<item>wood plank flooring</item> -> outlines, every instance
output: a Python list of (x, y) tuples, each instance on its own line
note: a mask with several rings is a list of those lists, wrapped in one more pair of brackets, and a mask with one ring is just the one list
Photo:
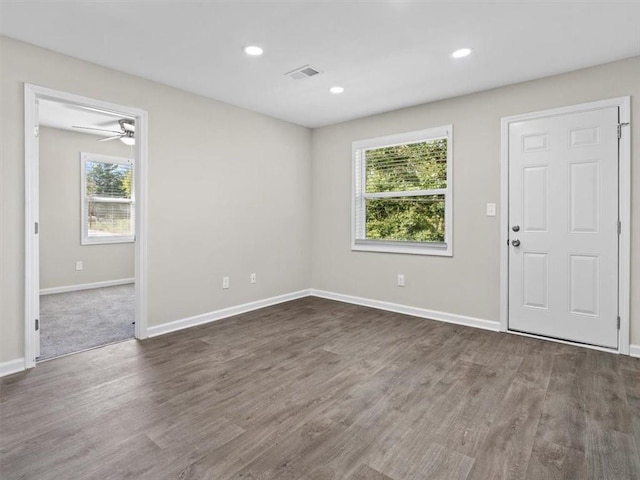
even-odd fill
[(131, 341), (42, 363), (34, 370), (6, 377), (0, 381), (0, 476), (3, 480), (24, 479), (309, 479), (313, 480), (498, 479), (640, 479), (640, 360), (538, 340), (441, 323), (315, 298), (306, 298), (141, 342)]

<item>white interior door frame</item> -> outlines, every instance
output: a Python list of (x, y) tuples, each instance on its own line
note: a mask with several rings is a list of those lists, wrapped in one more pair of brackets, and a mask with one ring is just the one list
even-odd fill
[[(621, 224), (621, 232), (619, 238), (618, 274), (619, 278), (618, 307), (620, 319), (618, 353), (629, 355), (630, 337), (630, 306), (631, 222), (631, 160), (630, 97), (626, 96), (553, 109), (510, 116), (501, 118), (501, 158), (500, 239), (501, 243), (500, 256), (500, 331), (508, 332), (509, 300), (509, 249), (507, 242), (509, 235), (509, 127), (511, 123), (614, 107), (618, 107), (619, 111), (618, 123), (622, 124), (619, 145), (619, 187), (618, 191), (619, 217)], [(589, 348), (612, 351), (604, 348), (582, 345)]]
[(135, 338), (140, 339), (147, 338), (147, 162), (148, 149), (147, 140), (147, 129), (148, 115), (146, 111), (133, 107), (120, 105), (35, 85), (24, 83), (25, 131), (25, 291), (24, 350), (25, 368), (34, 368), (37, 353), (35, 321), (38, 317), (39, 281), (39, 242), (35, 227), (39, 220), (39, 163), (37, 129), (38, 125), (38, 101), (46, 99), (74, 105), (99, 109), (112, 113), (133, 117), (136, 125), (135, 160), (136, 181), (135, 186), (135, 237)]

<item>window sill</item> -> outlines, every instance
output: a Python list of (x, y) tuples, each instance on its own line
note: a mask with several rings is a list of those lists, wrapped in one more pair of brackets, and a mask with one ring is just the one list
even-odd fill
[(81, 245), (85, 246), (90, 245), (97, 245), (116, 244), (131, 243), (135, 243), (135, 237), (105, 237), (101, 238), (99, 237), (97, 238), (91, 238), (87, 239), (85, 238), (81, 240)]
[(452, 248), (448, 245), (442, 247), (410, 245), (395, 245), (370, 243), (362, 244), (354, 243), (351, 247), (351, 251), (359, 251), (384, 253), (405, 254), (416, 255), (452, 257), (453, 253)]

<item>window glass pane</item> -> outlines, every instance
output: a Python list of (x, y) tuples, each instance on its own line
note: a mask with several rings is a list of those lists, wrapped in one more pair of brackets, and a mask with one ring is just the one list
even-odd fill
[(366, 239), (371, 239), (418, 242), (445, 242), (445, 195), (429, 195), (427, 196), (418, 196), (369, 199), (365, 200), (366, 216)]
[(94, 197), (132, 199), (133, 175), (133, 170), (130, 164), (121, 164), (91, 161), (85, 161), (86, 188), (86, 195)]
[(91, 154), (85, 154), (84, 164), (84, 172), (86, 188), (84, 194), (85, 216), (83, 220), (86, 230), (86, 239), (92, 239), (94, 243), (108, 243), (112, 241), (129, 240), (133, 238), (135, 229), (134, 215), (133, 182), (133, 165), (125, 159), (115, 162), (92, 160), (86, 157)]
[(447, 138), (441, 138), (422, 142), (386, 147), (365, 150), (366, 166), (366, 193), (439, 189), (447, 187)]
[(89, 199), (87, 201), (88, 223), (88, 235), (90, 238), (115, 236), (133, 236), (133, 224), (132, 220), (133, 206), (131, 202), (98, 201)]

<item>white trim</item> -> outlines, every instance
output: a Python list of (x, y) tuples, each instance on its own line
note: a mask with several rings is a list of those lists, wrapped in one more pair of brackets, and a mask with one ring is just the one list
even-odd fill
[(416, 307), (393, 303), (370, 299), (315, 289), (311, 289), (311, 295), (322, 298), (363, 306), (384, 310), (407, 315), (449, 323), (493, 331), (499, 331), (499, 322), (495, 321), (455, 314), (437, 311)]
[(417, 317), (493, 331), (499, 331), (499, 322), (488, 320), (420, 308), (331, 292), (314, 289), (306, 289), (295, 292), (222, 309), (154, 326), (148, 327), (148, 337), (154, 337), (180, 330), (208, 323), (285, 302), (311, 296), (344, 302)]
[(81, 160), (98, 162), (103, 163), (109, 163), (121, 165), (131, 165), (135, 160), (134, 158), (93, 153), (91, 152), (80, 152), (80, 156)]
[(631, 344), (629, 350), (629, 355), (632, 357), (640, 358), (640, 345), (635, 345)]
[(136, 124), (135, 163), (136, 180), (135, 185), (135, 211), (136, 225), (135, 239), (135, 338), (142, 339), (147, 337), (147, 215), (147, 149), (148, 116), (146, 111), (133, 107), (125, 106), (25, 83), (24, 87), (25, 127), (25, 272), (24, 367), (31, 368), (35, 366), (35, 359), (38, 354), (38, 334), (33, 327), (39, 311), (39, 256), (38, 235), (34, 234), (34, 224), (39, 221), (38, 210), (39, 197), (38, 182), (38, 143), (34, 134), (34, 127), (38, 127), (38, 100), (43, 99), (99, 109), (125, 117), (134, 119)]
[(23, 371), (25, 370), (25, 358), (18, 358), (18, 359), (2, 362), (0, 364), (0, 377), (2, 377)]
[(39, 354), (38, 332), (34, 331), (34, 319), (39, 317), (39, 236), (34, 233), (35, 223), (39, 221), (39, 142), (35, 140), (35, 132), (39, 125), (36, 94), (36, 90), (25, 84), (24, 91), (24, 104), (25, 112), (24, 116), (25, 162), (25, 221), (24, 225), (25, 245), (25, 258), (24, 341), (24, 368), (31, 368), (35, 366), (35, 359)]
[[(631, 157), (631, 129), (628, 125), (621, 130), (622, 136), (619, 142), (619, 219), (622, 225), (622, 229), (619, 239), (619, 315), (621, 320), (619, 334), (619, 353), (630, 355), (630, 330), (631, 276)], [(619, 113), (619, 123), (631, 122), (630, 109), (630, 97), (623, 97), (618, 99)]]
[[(515, 122), (613, 107), (619, 107), (619, 122), (630, 122), (630, 97), (626, 96), (547, 110), (505, 117), (501, 118), (501, 157), (500, 246), (500, 331), (508, 331), (508, 246), (506, 242), (509, 237), (508, 212), (509, 192), (509, 124)], [(622, 128), (622, 137), (619, 143), (619, 214), (622, 225), (622, 231), (619, 242), (619, 300), (618, 307), (621, 320), (617, 352), (629, 355), (630, 313), (630, 279), (631, 245), (630, 231), (631, 219), (631, 184), (630, 127)], [(568, 342), (578, 346), (588, 346), (582, 344)]]
[(508, 266), (509, 252), (509, 246), (507, 243), (509, 236), (509, 144), (509, 122), (507, 117), (501, 118), (501, 152), (500, 193), (500, 209), (499, 213), (500, 219), (500, 234), (499, 238), (500, 244), (500, 297), (499, 312), (500, 332), (508, 332), (509, 295), (509, 270)]
[[(365, 139), (352, 142), (352, 157), (351, 161), (352, 177), (351, 204), (351, 250), (356, 251), (438, 256), (453, 256), (453, 159), (453, 124), (423, 130), (407, 132), (381, 137)], [(365, 166), (362, 162), (360, 152), (373, 148), (380, 148), (421, 142), (447, 138), (447, 189), (440, 189), (398, 192), (390, 192), (366, 193)], [(434, 247), (434, 242), (409, 242), (403, 246), (400, 241), (395, 246), (382, 240), (365, 239), (365, 224), (357, 225), (358, 214), (364, 210), (364, 202), (366, 198), (387, 198), (434, 194), (443, 195), (445, 204), (445, 241)], [(363, 192), (359, 194), (358, 184)], [(359, 243), (364, 241), (368, 243)]]
[(278, 304), (289, 301), (309, 296), (310, 290), (306, 289), (299, 291), (268, 298), (259, 300), (206, 313), (173, 321), (159, 325), (148, 327), (147, 332), (149, 337), (153, 337), (196, 326), (212, 322), (233, 316)]
[(450, 257), (453, 255), (449, 248), (449, 244), (443, 243), (435, 247), (430, 244), (426, 244), (423, 246), (415, 246), (415, 244), (405, 246), (401, 245), (396, 246), (381, 242), (378, 244), (364, 244), (356, 242), (352, 245), (351, 250), (353, 251), (366, 252), (375, 252), (401, 254), (436, 256)]
[(121, 279), (97, 282), (90, 283), (47, 288), (45, 289), (40, 289), (40, 295), (46, 295), (86, 290), (107, 287), (116, 286), (135, 283), (135, 278), (128, 278), (124, 279)]
[(426, 129), (408, 132), (403, 132), (386, 136), (377, 137), (354, 141), (353, 148), (360, 149), (383, 148), (407, 144), (424, 142), (426, 140), (432, 140), (448, 138), (451, 133), (452, 125), (434, 127)]
[(136, 178), (134, 182), (135, 200), (136, 198), (135, 211), (136, 240), (134, 245), (135, 255), (135, 320), (135, 339), (141, 339), (147, 338), (148, 315), (147, 311), (148, 305), (147, 270), (148, 263), (147, 259), (148, 203), (147, 193), (148, 189), (147, 180), (148, 150), (148, 116), (146, 111), (139, 111), (135, 119), (136, 130), (135, 159), (135, 172)]

